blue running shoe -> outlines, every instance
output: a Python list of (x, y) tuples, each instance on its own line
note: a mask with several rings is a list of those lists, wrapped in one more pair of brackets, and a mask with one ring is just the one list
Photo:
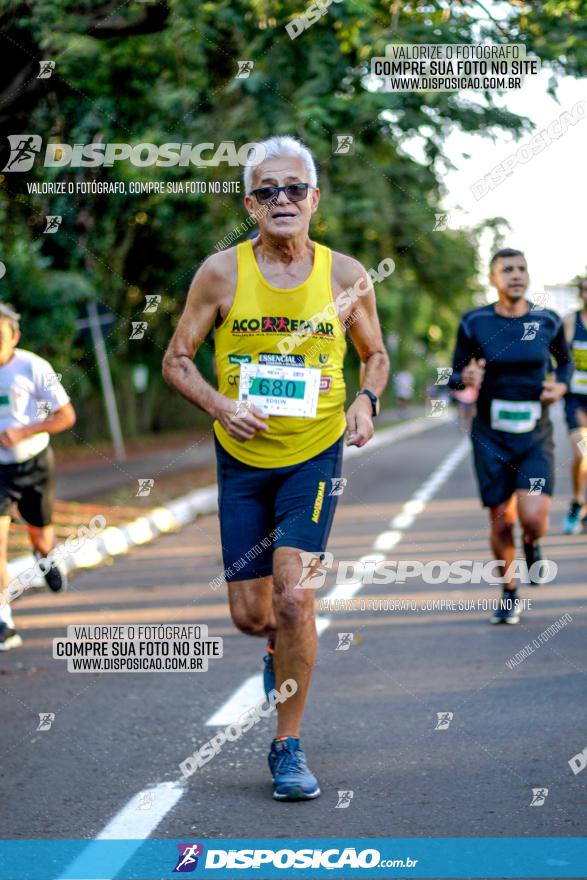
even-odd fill
[(575, 501), (572, 501), (568, 511), (563, 522), (563, 532), (567, 535), (572, 535), (581, 533), (582, 529), (581, 513), (582, 505)]
[(273, 777), (274, 787), (273, 798), (282, 801), (295, 801), (315, 798), (320, 795), (320, 790), (317, 780), (308, 768), (304, 752), (297, 738), (288, 736), (285, 740), (273, 740), (268, 758), (269, 766)]
[(276, 688), (276, 684), (273, 660), (273, 655), (275, 649), (273, 639), (268, 639), (267, 646), (267, 653), (264, 657), (263, 682), (263, 686), (266, 697), (269, 698), (269, 693)]

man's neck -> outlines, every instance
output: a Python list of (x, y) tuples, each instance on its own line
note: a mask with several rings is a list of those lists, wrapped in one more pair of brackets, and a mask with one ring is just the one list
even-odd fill
[(499, 315), (500, 314), (513, 317), (518, 317), (526, 314), (529, 309), (528, 303), (524, 296), (517, 299), (512, 299), (506, 294), (500, 292), (498, 301), (496, 304), (496, 309)]
[(265, 262), (280, 263), (287, 266), (293, 262), (301, 262), (313, 253), (313, 243), (305, 232), (304, 234), (290, 239), (274, 238), (264, 235), (252, 243), (258, 258)]

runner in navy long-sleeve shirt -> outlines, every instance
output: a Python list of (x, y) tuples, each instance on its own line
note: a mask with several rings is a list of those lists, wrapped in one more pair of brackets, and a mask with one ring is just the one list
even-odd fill
[[(547, 408), (566, 393), (572, 369), (572, 360), (561, 318), (551, 310), (538, 308), (524, 298), (530, 280), (523, 252), (504, 248), (492, 256), (489, 279), (500, 297), (497, 302), (468, 312), (461, 318), (453, 360), (453, 372), (449, 384), (454, 388), (472, 387), (478, 389), (477, 414), (473, 422), (471, 435), (476, 473), (482, 502), (490, 510), (491, 544), (496, 559), (503, 561), (504, 577), (515, 557), (514, 527), (518, 517), (523, 531), (524, 551), (532, 582), (538, 584), (542, 568), (538, 541), (547, 532), (549, 509), (554, 486), (554, 464), (552, 428)], [(503, 601), (492, 617), (494, 623), (519, 623), (519, 604), (516, 600), (516, 581), (512, 578), (505, 583)], [(554, 379), (549, 378), (554, 362), (556, 366)]]

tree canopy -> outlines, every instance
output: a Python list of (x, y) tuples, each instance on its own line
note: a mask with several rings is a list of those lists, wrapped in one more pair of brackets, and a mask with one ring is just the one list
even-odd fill
[[(0, 2), (0, 29), (5, 61), (0, 78), (0, 159), (7, 162), (9, 134), (34, 132), (55, 143), (250, 143), (278, 133), (299, 136), (316, 155), (323, 197), (312, 237), (375, 268), (384, 257), (393, 257), (397, 270), (376, 289), (384, 332), (394, 339), (396, 364), (445, 362), (458, 314), (471, 304), (477, 285), (477, 240), (480, 230), (434, 230), (442, 198), (446, 138), (454, 128), (499, 137), (506, 132), (522, 135), (531, 123), (497, 106), (491, 94), (449, 93), (382, 93), (369, 82), (370, 57), (384, 54), (386, 43), (520, 42), (552, 67), (552, 89), (561, 73), (579, 74), (585, 69), (586, 4), (581, 0), (552, 0), (539, 4), (511, 0), (506, 18), (493, 19), (482, 2), (334, 2), (308, 30), (291, 40), (285, 28), (305, 7), (296, 0), (132, 0), (125, 4), (84, 0), (39, 0), (33, 3)], [(38, 162), (28, 174), (4, 172), (0, 210), (4, 229), (1, 260), (6, 264), (0, 295), (25, 313), (23, 344), (51, 358), (73, 396), (87, 402), (81, 427), (90, 434), (104, 430), (96, 416), (98, 379), (87, 335), (75, 326), (87, 300), (94, 299), (114, 317), (105, 330), (126, 431), (159, 429), (165, 424), (186, 424), (191, 411), (170, 398), (159, 376), (161, 357), (184, 302), (189, 281), (200, 263), (245, 217), (241, 194), (188, 193), (139, 195), (29, 194), (30, 181), (156, 180), (175, 181), (235, 181), (242, 170), (234, 167), (138, 167), (119, 161), (111, 168), (42, 168)], [(145, 395), (135, 393), (130, 370), (139, 363), (149, 367), (150, 387)], [(353, 135), (353, 153), (334, 154), (331, 141), (336, 133)], [(423, 161), (413, 159), (403, 145), (415, 135), (422, 139)], [(63, 216), (57, 234), (44, 234), (46, 215)], [(198, 364), (211, 376), (211, 349), (205, 345), (198, 356)], [(148, 321), (143, 339), (129, 339), (131, 322)], [(145, 296), (162, 296), (157, 312), (144, 314)], [(37, 78), (40, 61), (56, 63), (51, 77)], [(239, 60), (254, 62), (250, 75), (238, 78)]]

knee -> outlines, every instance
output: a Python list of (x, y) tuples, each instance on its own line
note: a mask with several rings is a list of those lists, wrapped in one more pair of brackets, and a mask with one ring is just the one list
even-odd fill
[(514, 524), (508, 519), (500, 517), (493, 520), (491, 528), (493, 537), (501, 542), (513, 542), (513, 532)]
[(536, 541), (546, 533), (548, 524), (548, 518), (545, 516), (529, 516), (522, 521), (522, 527), (525, 539), (530, 542)]
[(304, 624), (313, 617), (313, 604), (314, 596), (307, 591), (289, 587), (280, 590), (276, 585), (274, 601), (277, 627), (295, 629)]
[(232, 609), (231, 614), (233, 622), (237, 629), (246, 634), (256, 636), (261, 636), (266, 634), (269, 621), (262, 616), (243, 608)]

